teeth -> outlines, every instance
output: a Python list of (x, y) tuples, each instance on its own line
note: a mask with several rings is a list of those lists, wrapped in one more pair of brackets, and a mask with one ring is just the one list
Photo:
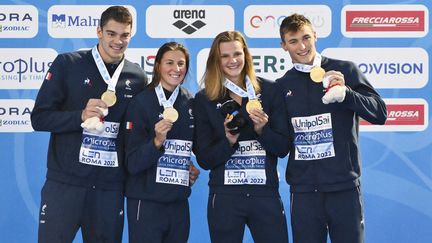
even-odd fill
[(308, 51), (304, 52), (298, 53), (298, 55), (303, 56), (307, 55), (309, 52)]

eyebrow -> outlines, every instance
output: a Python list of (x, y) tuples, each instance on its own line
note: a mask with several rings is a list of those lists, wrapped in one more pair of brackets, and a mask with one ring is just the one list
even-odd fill
[(115, 31), (111, 30), (106, 30), (106, 32), (113, 34), (126, 35), (130, 35), (130, 32), (125, 32), (120, 34)]

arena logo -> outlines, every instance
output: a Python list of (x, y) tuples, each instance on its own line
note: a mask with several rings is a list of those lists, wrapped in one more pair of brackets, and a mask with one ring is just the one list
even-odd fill
[(1, 5), (2, 9), (0, 13), (0, 38), (31, 38), (37, 35), (38, 29), (38, 10), (34, 6), (30, 5)]
[(0, 64), (0, 89), (39, 89), (45, 77), (45, 75), (58, 53), (55, 50), (47, 48), (14, 48), (8, 49), (1, 49)]
[[(253, 53), (252, 59), (253, 65), (258, 76), (274, 81), (284, 75), (286, 71), (290, 70), (293, 66), (290, 56), (284, 52), (282, 48), (250, 48), (250, 52)], [(201, 64), (208, 62), (207, 61), (210, 49), (206, 48), (201, 50), (198, 54), (197, 59), (197, 78), (198, 82), (203, 76), (205, 71), (206, 66)]]
[(326, 56), (338, 59), (345, 59), (349, 58), (350, 61), (356, 63), (361, 72), (365, 75), (375, 88), (422, 88), (427, 84), (429, 75), (429, 57), (427, 52), (421, 48), (327, 48), (321, 53)]
[(341, 26), (343, 34), (348, 37), (422, 37), (426, 35), (428, 31), (428, 9), (423, 5), (348, 5), (343, 8)]
[[(168, 5), (151, 5), (146, 12), (146, 31), (149, 36), (153, 38), (213, 38), (219, 33), (230, 29), (234, 29), (234, 11), (231, 6), (225, 5), (178, 5), (174, 6)], [(167, 18), (162, 18), (159, 16), (167, 16)]]
[[(111, 5), (87, 5), (84, 7), (77, 5), (53, 5), (48, 10), (47, 18), (48, 24), (47, 24), (49, 36), (56, 38), (97, 38), (96, 29), (100, 23), (100, 17), (103, 11), (107, 9)], [(133, 23), (136, 23), (136, 11), (133, 6), (125, 5), (131, 12), (133, 19)], [(132, 24), (132, 37), (136, 31), (136, 24)]]
[(368, 122), (364, 120), (360, 120), (361, 131), (422, 131), (426, 129), (428, 125), (428, 106), (427, 102), (423, 99), (385, 99), (387, 110), (387, 120), (384, 126), (373, 125)]
[(28, 99), (0, 99), (0, 132), (32, 132), (33, 130), (30, 119), (30, 115), (34, 105), (34, 100)]
[(317, 33), (318, 37), (327, 37), (331, 31), (331, 9), (325, 5), (253, 5), (249, 5), (244, 11), (244, 28), (246, 36), (257, 38), (280, 38), (279, 28), (284, 18), (294, 13), (301, 13), (308, 17), (311, 21)]
[[(200, 19), (205, 19), (205, 10), (174, 10), (173, 15), (174, 19), (178, 19), (173, 25), (184, 32), (190, 35), (199, 29), (200, 29), (206, 25), (207, 24)], [(195, 20), (193, 19), (198, 19), (189, 24), (184, 21)]]

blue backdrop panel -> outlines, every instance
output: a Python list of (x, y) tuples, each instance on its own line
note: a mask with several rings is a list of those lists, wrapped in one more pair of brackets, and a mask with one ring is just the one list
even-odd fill
[[(127, 56), (138, 63), (150, 76), (157, 48), (164, 42), (174, 40), (185, 44), (191, 53), (191, 65), (190, 72), (184, 85), (194, 93), (199, 89), (198, 81), (201, 77), (210, 45), (216, 33), (230, 28), (244, 32), (254, 57), (254, 64), (259, 75), (274, 79), (281, 76), (292, 66), (288, 54), (281, 51), (278, 30), (278, 25), (283, 17), (294, 12), (303, 13), (311, 18), (318, 34), (318, 50), (327, 56), (351, 60), (357, 63), (361, 69), (385, 99), (389, 110), (389, 119), (386, 125), (378, 127), (362, 122), (360, 141), (363, 173), (362, 179), (365, 207), (366, 242), (393, 243), (417, 242), (421, 243), (432, 242), (432, 138), (432, 131), (428, 126), (432, 87), (429, 83), (429, 56), (432, 52), (432, 40), (429, 31), (429, 10), (432, 6), (432, 2), (416, 0), (400, 1), (382, 0), (378, 2), (371, 0), (317, 1), (263, 0), (235, 1), (222, 0), (194, 1), (154, 0), (140, 1), (124, 0), (120, 1), (102, 0), (74, 1), (0, 0), (0, 179), (0, 241), (11, 243), (36, 242), (41, 187), (45, 179), (48, 133), (33, 132), (29, 123), (29, 115), (40, 85), (49, 66), (56, 54), (91, 47), (97, 43), (95, 25), (102, 10), (109, 4), (120, 4), (130, 6), (135, 17), (134, 34)], [(194, 186), (190, 200), (191, 214), (191, 231), (189, 243), (210, 242), (206, 218), (206, 205), (208, 194), (208, 173), (203, 170), (199, 180)], [(278, 168), (281, 175), (280, 190), (289, 220), (289, 188), (283, 177), (287, 162), (285, 158), (280, 160)], [(254, 242), (247, 231), (243, 242)], [(125, 222), (124, 241), (127, 242), (127, 226)], [(80, 234), (74, 242), (82, 242)], [(172, 25), (179, 20), (182, 25)]]

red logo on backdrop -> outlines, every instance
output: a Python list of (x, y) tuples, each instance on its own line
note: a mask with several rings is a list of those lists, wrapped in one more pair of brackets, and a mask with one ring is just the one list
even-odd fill
[(415, 31), (425, 31), (425, 12), (420, 10), (398, 10), (394, 11), (386, 10), (378, 10), (374, 11), (368, 10), (348, 10), (346, 13), (346, 31)]
[[(387, 110), (388, 116), (385, 125), (425, 125), (425, 104), (387, 104)], [(370, 123), (364, 120), (360, 120), (360, 125), (371, 125)]]

